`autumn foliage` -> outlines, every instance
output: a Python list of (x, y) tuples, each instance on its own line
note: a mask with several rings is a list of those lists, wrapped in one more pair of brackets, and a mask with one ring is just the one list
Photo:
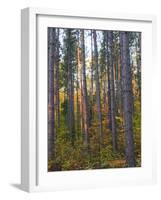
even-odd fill
[(96, 30), (70, 29), (56, 28), (48, 28), (48, 171), (80, 170), (85, 169), (119, 168), (130, 167), (141, 167), (141, 33), (135, 32)]

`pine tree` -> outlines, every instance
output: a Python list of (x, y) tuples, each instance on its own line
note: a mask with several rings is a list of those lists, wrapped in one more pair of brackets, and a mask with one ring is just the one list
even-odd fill
[(97, 41), (97, 35), (95, 30), (93, 31), (94, 47), (94, 59), (95, 69), (95, 73), (96, 89), (96, 96), (97, 112), (98, 116), (99, 128), (99, 132), (100, 142), (102, 143), (103, 138), (102, 125), (102, 116), (101, 105), (100, 90), (99, 74), (98, 65), (98, 56)]
[(112, 140), (113, 150), (116, 151), (117, 149), (117, 137), (116, 126), (115, 111), (116, 113), (115, 106), (115, 95), (114, 78), (114, 72), (113, 67), (114, 69), (113, 62), (113, 33), (112, 31), (108, 31), (108, 39), (109, 55), (109, 71), (110, 87), (110, 98), (111, 102), (110, 100), (111, 106), (111, 124), (112, 136)]
[(89, 130), (88, 131), (89, 127), (89, 121), (88, 104), (88, 97), (87, 90), (86, 75), (86, 71), (85, 56), (85, 52), (84, 35), (84, 31), (82, 28), (81, 33), (81, 54), (82, 70), (82, 82), (83, 86), (82, 90), (83, 96), (83, 113), (84, 117), (83, 115), (84, 121), (84, 138), (85, 146), (87, 146), (88, 148), (89, 142), (89, 132), (88, 134)]
[(54, 155), (55, 151), (55, 115), (54, 98), (54, 68), (56, 56), (56, 46), (55, 42), (56, 34), (55, 28), (48, 28), (48, 124), (48, 160), (52, 159)]
[(129, 167), (135, 167), (136, 163), (135, 160), (134, 147), (133, 128), (133, 121), (132, 110), (133, 105), (132, 88), (132, 80), (130, 64), (129, 46), (128, 33), (129, 32), (122, 32), (120, 33), (121, 47), (121, 65), (122, 71), (121, 75), (122, 87), (123, 109), (124, 115), (125, 137), (126, 145), (126, 153), (127, 163)]

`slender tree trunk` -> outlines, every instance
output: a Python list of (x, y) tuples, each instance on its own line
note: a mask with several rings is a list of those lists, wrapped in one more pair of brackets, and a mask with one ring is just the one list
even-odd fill
[(108, 37), (108, 31), (105, 33), (106, 37), (106, 57), (107, 71), (108, 87), (107, 86), (108, 90), (107, 92), (108, 100), (108, 117), (107, 115), (108, 121), (108, 127), (112, 132), (112, 126), (111, 111), (111, 97), (110, 82), (110, 71), (109, 67), (110, 69), (109, 58), (109, 52)]
[(106, 87), (106, 78), (103, 82), (103, 98), (104, 110), (106, 114), (107, 106), (107, 95), (106, 90), (107, 92)]
[(59, 97), (59, 28), (57, 28), (56, 44), (56, 69), (55, 73), (56, 83), (56, 114), (57, 128), (61, 127), (60, 126), (60, 112)]
[(83, 90), (82, 75), (82, 69), (80, 68), (79, 67), (80, 71), (79, 69), (80, 75), (80, 116), (81, 130), (83, 138), (83, 142), (84, 140), (84, 135), (85, 131), (84, 126), (84, 107), (83, 94)]
[(116, 112), (115, 109), (115, 93), (114, 80), (113, 63), (113, 33), (112, 31), (108, 31), (108, 37), (109, 53), (109, 67), (110, 89), (111, 105), (111, 120), (112, 136), (112, 140), (113, 150), (116, 151), (117, 149), (117, 138), (116, 127), (115, 112)]
[(55, 28), (48, 28), (48, 160), (50, 160), (53, 158), (55, 151), (55, 117), (54, 100), (54, 72), (55, 56), (55, 38), (56, 34), (55, 32)]
[(84, 140), (84, 115), (83, 110), (84, 112), (83, 101), (83, 90), (82, 75), (81, 60), (81, 56), (80, 41), (80, 36), (78, 31), (78, 42), (77, 47), (78, 45), (77, 50), (77, 61), (78, 69), (77, 67), (78, 71), (78, 78), (80, 81), (80, 83), (78, 83), (80, 86), (79, 90), (80, 96), (78, 106), (79, 104), (79, 108), (78, 108), (80, 112), (78, 118), (78, 124), (80, 121), (80, 127), (83, 140)]
[(118, 72), (118, 76), (117, 89), (117, 93), (118, 107), (118, 113), (121, 114), (122, 112), (122, 105), (121, 90), (121, 82), (120, 77), (121, 69), (120, 58), (120, 54), (119, 52), (117, 59), (117, 63), (118, 69), (117, 67)]
[[(77, 98), (77, 104), (76, 102), (77, 108), (77, 132), (79, 133), (80, 123), (80, 109), (79, 98), (82, 98), (80, 97), (79, 96), (79, 77), (80, 63), (80, 55), (79, 40), (79, 32), (78, 30), (77, 37), (77, 41), (78, 39), (77, 44), (77, 62), (76, 77), (77, 81), (76, 82), (76, 92), (77, 96), (76, 100)], [(80, 135), (79, 134), (77, 135), (78, 137), (78, 139)]]
[[(83, 104), (83, 91), (82, 76), (81, 61), (81, 57), (80, 53), (81, 55), (80, 46), (79, 36), (78, 34), (78, 39), (77, 54), (77, 71), (78, 69), (77, 73), (77, 83), (79, 88), (78, 92), (79, 91), (79, 100), (77, 104), (77, 106), (80, 106), (76, 108), (78, 109), (76, 110), (79, 110), (79, 115), (77, 112), (77, 116), (78, 124), (80, 124), (80, 127), (82, 135), (84, 134), (84, 120), (83, 109), (84, 111)], [(80, 80), (80, 84), (78, 81), (78, 80)], [(78, 97), (78, 93), (77, 94), (77, 99)]]
[(68, 92), (67, 90), (68, 96), (68, 118), (69, 134), (73, 145), (74, 137), (74, 128), (75, 130), (74, 125), (74, 97), (73, 80), (73, 75), (72, 73), (73, 69), (72, 62), (71, 47), (70, 42), (71, 44), (71, 30), (69, 29), (67, 33), (68, 35), (67, 53), (68, 67)]
[(72, 119), (71, 117), (72, 123), (72, 134), (71, 132), (72, 140), (72, 144), (74, 144), (75, 136), (75, 116), (74, 101), (74, 75), (73, 70), (73, 66), (72, 64), (71, 79), (71, 115)]
[(71, 136), (72, 128), (71, 113), (71, 65), (70, 50), (70, 30), (67, 30), (67, 116), (68, 126), (69, 132), (69, 136)]
[(84, 141), (86, 146), (88, 147), (89, 143), (89, 136), (88, 134), (89, 122), (88, 105), (87, 87), (86, 80), (86, 72), (85, 57), (85, 53), (84, 36), (84, 30), (81, 30), (81, 48), (82, 52), (81, 54), (82, 58), (81, 56), (82, 66), (82, 77), (83, 81), (82, 79), (83, 87), (83, 104), (84, 110), (83, 108), (84, 118)]
[(121, 47), (121, 63), (122, 71), (121, 75), (122, 75), (121, 79), (122, 83), (123, 106), (124, 118), (125, 134), (126, 148), (126, 153), (127, 163), (129, 167), (135, 167), (136, 163), (135, 162), (134, 145), (133, 132), (133, 123), (132, 109), (133, 103), (132, 84), (132, 74), (130, 66), (129, 44), (128, 37), (128, 32), (122, 32), (120, 33)]
[(90, 76), (91, 80), (91, 84), (90, 82), (91, 86), (90, 91), (90, 105), (91, 103), (90, 108), (90, 123), (91, 125), (91, 121), (93, 117), (94, 112), (93, 111), (93, 101), (94, 103), (93, 94), (93, 81), (94, 83), (93, 78), (94, 77), (93, 70), (93, 43), (92, 30), (91, 31), (91, 78)]
[(124, 116), (123, 109), (123, 93), (122, 82), (121, 78), (122, 80), (122, 67), (123, 53), (121, 49), (121, 48), (123, 45), (123, 41), (121, 35), (121, 33), (119, 37), (120, 37), (120, 84), (121, 82), (120, 87), (120, 92), (121, 96), (120, 101), (120, 105), (122, 118), (124, 118), (124, 117), (123, 114)]
[(96, 87), (96, 94), (97, 110), (98, 115), (99, 127), (99, 133), (100, 141), (102, 144), (103, 139), (102, 124), (102, 116), (101, 105), (100, 90), (99, 74), (98, 67), (98, 57), (97, 42), (97, 37), (95, 29), (93, 32), (94, 46), (94, 55), (95, 71)]
[(116, 104), (115, 102), (116, 108), (116, 114), (120, 113), (119, 112), (119, 85), (118, 70), (118, 57), (116, 53), (115, 57), (115, 61), (114, 59), (115, 65), (115, 95), (116, 99), (115, 97)]
[(141, 33), (139, 33), (138, 40), (136, 44), (136, 53), (137, 57), (136, 55), (137, 69), (137, 80), (139, 92), (139, 96), (141, 99)]

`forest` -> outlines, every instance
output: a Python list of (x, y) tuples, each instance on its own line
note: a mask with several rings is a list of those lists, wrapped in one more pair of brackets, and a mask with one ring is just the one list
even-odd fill
[(121, 168), (132, 167), (141, 167), (141, 32), (135, 32), (104, 30), (78, 29), (48, 27), (47, 31), (48, 43), (48, 138), (48, 171), (84, 170), (93, 169)]

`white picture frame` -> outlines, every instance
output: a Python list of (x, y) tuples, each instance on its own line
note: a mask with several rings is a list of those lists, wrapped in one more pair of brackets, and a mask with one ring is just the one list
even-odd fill
[[(76, 11), (58, 10), (39, 8), (24, 8), (21, 13), (21, 45), (22, 49), (21, 58), (21, 188), (26, 191), (30, 192), (37, 191), (50, 191), (67, 189), (71, 189), (105, 187), (113, 185), (132, 184), (132, 185), (141, 184), (151, 184), (156, 182), (156, 170), (155, 133), (151, 134), (152, 126), (154, 120), (150, 114), (151, 106), (150, 94), (147, 94), (147, 87), (150, 87), (149, 81), (151, 73), (150, 68), (152, 65), (155, 71), (156, 37), (156, 16), (148, 15), (119, 14), (105, 13), (100, 11), (96, 13), (94, 12)], [(46, 64), (46, 58), (41, 50), (46, 45), (46, 41), (44, 37), (44, 30), (49, 26), (88, 28), (104, 28), (114, 30), (139, 30), (145, 32), (145, 40), (143, 41), (143, 73), (143, 97), (142, 104), (144, 103), (144, 109), (142, 113), (142, 119), (143, 123), (142, 127), (143, 133), (143, 143), (142, 147), (143, 155), (143, 167), (139, 168), (127, 169), (88, 170), (64, 172), (55, 172), (49, 173), (46, 171), (45, 164), (47, 167), (47, 141), (45, 133), (41, 133), (46, 127), (45, 123), (39, 123), (45, 120), (42, 114), (45, 111), (46, 101), (43, 97), (47, 89), (45, 89), (47, 78), (46, 74), (47, 69), (41, 66)], [(44, 88), (40, 93), (39, 89), (40, 87)], [(148, 113), (147, 108), (149, 108)]]

